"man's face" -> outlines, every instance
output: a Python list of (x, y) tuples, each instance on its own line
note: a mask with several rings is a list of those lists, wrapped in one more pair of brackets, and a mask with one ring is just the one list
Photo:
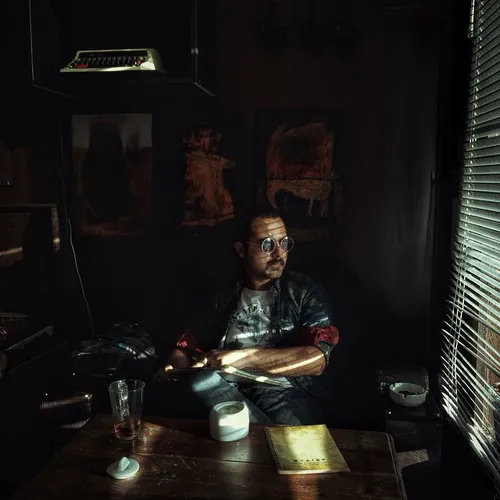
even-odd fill
[[(283, 238), (287, 236), (287, 231), (284, 223), (281, 218), (257, 218), (253, 220), (246, 244), (242, 249), (240, 255), (244, 258), (246, 270), (250, 278), (258, 281), (262, 281), (279, 278), (282, 274), (287, 261), (287, 253), (283, 250), (279, 244)], [(262, 241), (267, 238), (272, 238), (276, 243), (274, 251), (270, 253), (263, 252), (261, 248)]]

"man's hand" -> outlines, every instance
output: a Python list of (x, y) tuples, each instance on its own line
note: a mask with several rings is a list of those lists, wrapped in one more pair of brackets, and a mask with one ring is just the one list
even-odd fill
[(189, 368), (190, 366), (194, 366), (190, 357), (180, 349), (175, 349), (169, 359), (167, 363), (164, 367), (159, 369), (153, 377), (153, 381), (157, 382), (168, 376), (168, 372), (176, 368)]

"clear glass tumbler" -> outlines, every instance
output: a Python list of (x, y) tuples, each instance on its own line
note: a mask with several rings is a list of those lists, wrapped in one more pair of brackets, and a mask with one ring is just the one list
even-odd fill
[(143, 403), (143, 395), (145, 384), (142, 380), (128, 379), (116, 381), (110, 384), (108, 388), (109, 392), (114, 423), (114, 429), (116, 437), (120, 440), (135, 440), (139, 435), (142, 421)]

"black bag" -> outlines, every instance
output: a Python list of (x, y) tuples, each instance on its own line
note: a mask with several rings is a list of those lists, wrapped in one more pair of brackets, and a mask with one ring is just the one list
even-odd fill
[(114, 355), (121, 358), (136, 359), (156, 358), (154, 347), (150, 335), (138, 325), (134, 323), (115, 323), (102, 335), (97, 339), (93, 340), (81, 341), (76, 347), (73, 353), (73, 358), (94, 354), (99, 354)]

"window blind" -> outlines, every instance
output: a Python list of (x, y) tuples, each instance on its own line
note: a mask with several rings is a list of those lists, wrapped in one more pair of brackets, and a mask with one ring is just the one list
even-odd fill
[(469, 33), (472, 51), (468, 108), (460, 194), (457, 205), (457, 226), (452, 247), (452, 274), (448, 308), (443, 327), (442, 374), (442, 392), (444, 408), (450, 419), (457, 425), (492, 476), (498, 489), (500, 485), (500, 217), (500, 0), (472, 0)]

